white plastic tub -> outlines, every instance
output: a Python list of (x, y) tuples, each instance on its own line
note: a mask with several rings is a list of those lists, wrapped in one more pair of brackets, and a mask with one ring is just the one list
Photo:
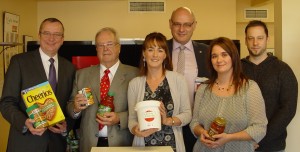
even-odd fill
[(140, 131), (146, 130), (152, 128), (158, 128), (158, 130), (161, 130), (161, 117), (159, 109), (160, 103), (159, 101), (153, 100), (149, 100), (145, 101), (137, 102), (135, 110), (137, 111), (139, 125)]

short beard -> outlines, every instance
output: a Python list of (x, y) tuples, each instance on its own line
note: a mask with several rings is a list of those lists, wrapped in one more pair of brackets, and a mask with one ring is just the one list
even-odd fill
[(261, 48), (261, 52), (260, 50), (257, 54), (253, 53), (249, 48), (248, 51), (250, 55), (250, 56), (257, 57), (262, 55), (266, 52), (266, 48), (262, 49)]

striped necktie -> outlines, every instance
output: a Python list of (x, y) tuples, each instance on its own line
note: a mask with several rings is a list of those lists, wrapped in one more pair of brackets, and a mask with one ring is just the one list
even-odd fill
[(179, 48), (180, 50), (178, 56), (177, 68), (177, 72), (183, 74), (184, 76), (185, 64), (185, 56), (184, 49), (185, 51), (185, 46), (181, 45)]
[(53, 91), (55, 92), (56, 90), (56, 86), (57, 82), (56, 77), (56, 72), (54, 64), (55, 60), (52, 58), (49, 59), (50, 64), (49, 71), (49, 76), (48, 80), (51, 86)]

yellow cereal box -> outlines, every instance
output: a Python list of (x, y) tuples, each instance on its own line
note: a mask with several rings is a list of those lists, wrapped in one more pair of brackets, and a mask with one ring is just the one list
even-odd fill
[(37, 85), (21, 91), (21, 95), (26, 106), (29, 107), (35, 103), (37, 103), (40, 109), (45, 115), (49, 125), (50, 126), (54, 125), (64, 120), (66, 120), (55, 95), (48, 81), (42, 83)]

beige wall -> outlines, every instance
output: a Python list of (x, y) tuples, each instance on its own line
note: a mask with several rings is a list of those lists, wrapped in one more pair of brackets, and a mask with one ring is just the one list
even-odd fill
[(210, 39), (219, 36), (226, 36), (235, 39), (236, 37), (236, 22), (235, 18), (236, 14), (235, 7), (236, 9), (235, 0), (218, 0), (218, 6), (215, 1), (207, 0), (191, 0), (187, 1), (177, 0), (166, 0), (166, 11), (163, 13), (132, 13), (128, 12), (128, 1), (124, 0), (120, 1), (69, 1), (57, 2), (43, 1), (38, 3), (38, 22), (41, 22), (44, 18), (52, 16), (56, 17), (62, 20), (66, 28), (65, 39), (68, 40), (93, 40), (96, 32), (101, 28), (106, 26), (110, 26), (115, 28), (119, 31), (120, 37), (127, 38), (144, 38), (149, 33), (153, 31), (158, 31), (163, 33), (169, 38), (171, 38), (168, 24), (168, 20), (171, 16), (172, 10), (180, 6), (185, 6), (189, 7), (193, 10), (198, 21), (198, 24), (193, 39)]
[[(299, 42), (300, 36), (300, 9), (299, 11), (300, 1), (298, 0), (275, 0), (275, 9), (276, 9), (275, 13), (277, 18), (275, 18), (276, 26), (275, 36), (276, 37), (276, 43), (275, 47), (279, 52), (281, 49), (282, 60), (289, 64), (293, 70), (296, 76), (298, 81), (299, 86), (300, 76), (299, 62), (300, 54), (300, 46)], [(299, 129), (300, 123), (300, 107), (298, 102), (297, 113), (293, 120), (288, 127), (287, 147), (286, 150), (288, 152), (292, 152), (299, 151), (299, 141), (300, 133)], [(298, 88), (298, 100), (300, 92)]]
[[(8, 12), (15, 14), (20, 15), (19, 36), (19, 43), (22, 43), (23, 39), (23, 35), (28, 35), (33, 36), (35, 40), (37, 37), (37, 5), (36, 0), (25, 0), (27, 1), (21, 0), (1, 0), (0, 11), (2, 13), (5, 11)], [(4, 75), (3, 64), (3, 54), (0, 54), (0, 95), (2, 92), (2, 88)], [(0, 24), (0, 32), (1, 36), (0, 37), (0, 41), (3, 42), (3, 25), (4, 24)], [(23, 52), (23, 48), (21, 45), (19, 48), (19, 52)], [(3, 19), (3, 16), (1, 13), (0, 18), (1, 23), (2, 23)]]
[[(1, 21), (0, 28), (0, 41), (3, 42), (3, 27), (2, 20), (3, 22), (3, 17), (2, 12), (6, 11), (11, 13), (20, 15), (19, 39), (19, 42), (22, 43), (22, 36), (25, 35), (31, 35), (36, 37), (37, 33), (36, 31), (37, 27), (37, 7), (36, 0), (0, 0), (0, 13), (1, 11), (0, 20)], [(0, 137), (1, 135), (0, 142), (0, 152), (2, 152), (6, 151), (7, 140), (9, 128), (9, 124), (3, 118), (1, 114), (0, 116)], [(2, 90), (4, 74), (3, 65), (3, 54), (0, 54), (0, 94), (2, 94)], [(19, 47), (19, 51), (22, 51), (22, 47)], [(0, 47), (0, 50), (2, 50), (2, 47)]]

